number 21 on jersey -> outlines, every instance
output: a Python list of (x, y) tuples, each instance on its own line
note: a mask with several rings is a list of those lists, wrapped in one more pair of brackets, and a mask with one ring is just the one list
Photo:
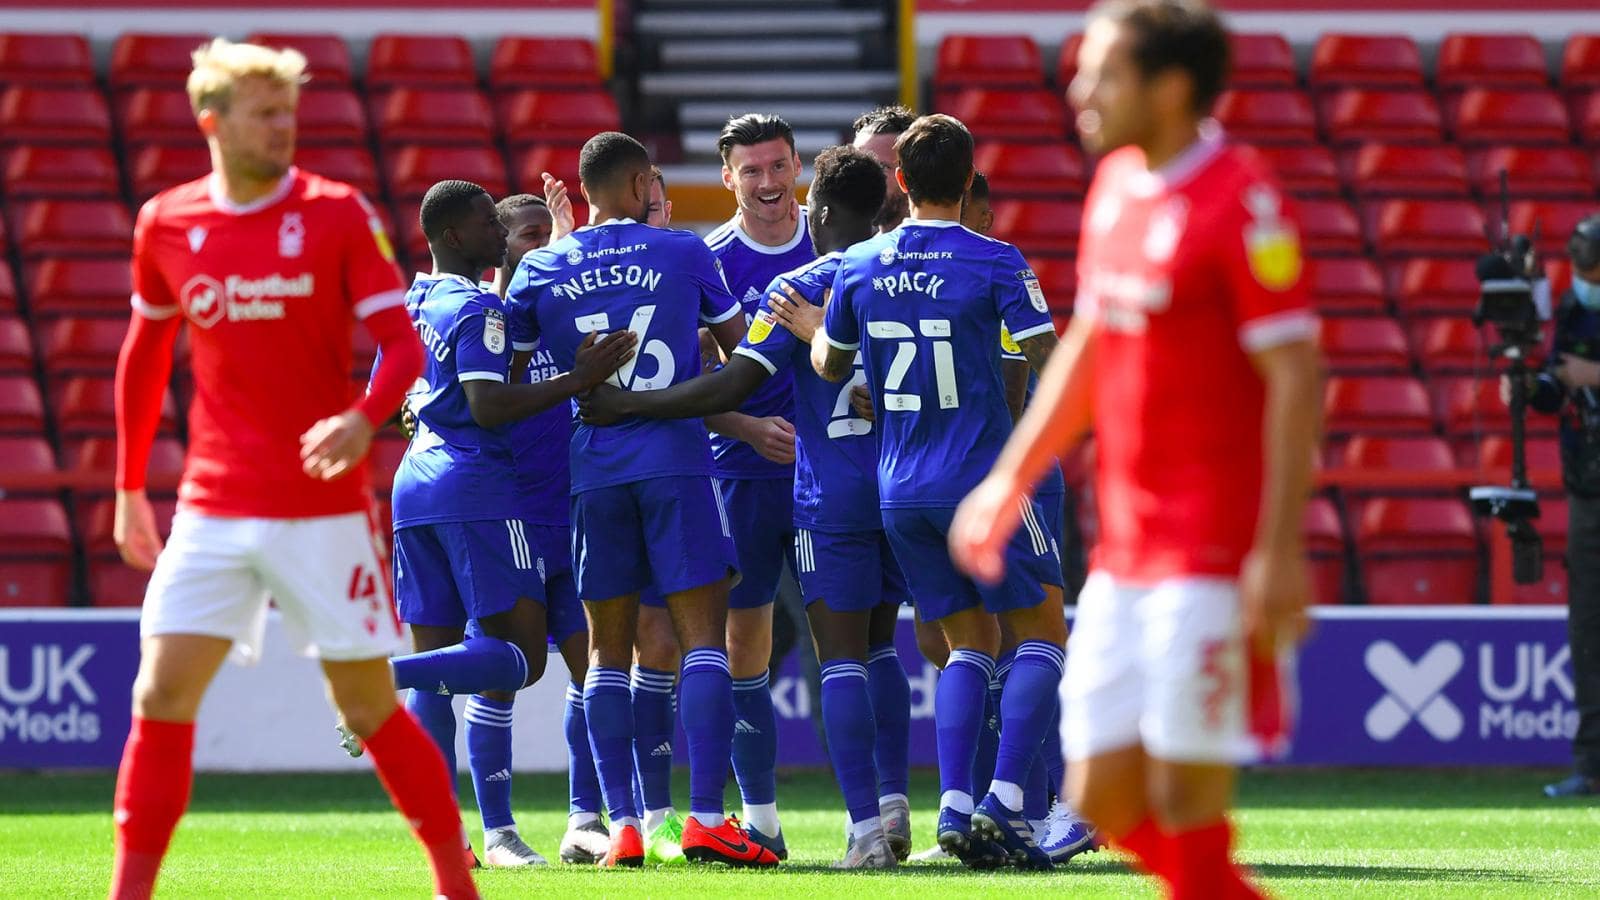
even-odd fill
[[(918, 321), (918, 332), (914, 332), (909, 325), (896, 321), (868, 321), (867, 334), (869, 338), (895, 342), (896, 353), (885, 376), (883, 404), (886, 411), (921, 411), (923, 397), (917, 393), (900, 393), (903, 384), (918, 355), (922, 342), (930, 345), (933, 362), (934, 385), (939, 409), (959, 408), (959, 396), (956, 379), (950, 319), (923, 319)], [(917, 341), (919, 331), (922, 338), (931, 340)]]

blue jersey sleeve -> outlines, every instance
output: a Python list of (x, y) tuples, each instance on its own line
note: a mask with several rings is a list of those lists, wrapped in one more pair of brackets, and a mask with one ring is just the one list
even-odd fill
[(1054, 326), (1049, 314), (1049, 309), (1038, 279), (1019, 252), (1013, 247), (1006, 245), (996, 262), (997, 269), (992, 282), (995, 287), (996, 310), (1004, 325), (1012, 344), (1053, 330)]
[(839, 268), (833, 281), (831, 298), (828, 302), (824, 318), (824, 333), (829, 344), (841, 350), (859, 350), (861, 329), (853, 304), (850, 263), (847, 259)]
[(746, 337), (734, 352), (738, 355), (744, 355), (762, 364), (770, 375), (775, 375), (789, 367), (793, 362), (796, 349), (801, 345), (799, 339), (779, 322), (773, 313), (765, 307), (765, 297), (775, 293), (782, 295), (782, 285), (788, 283), (813, 303), (818, 303), (821, 298), (813, 299), (804, 284), (794, 280), (787, 280), (781, 276), (772, 280), (763, 296), (763, 306), (754, 317)]
[(686, 265), (687, 273), (699, 290), (700, 298), (699, 316), (701, 321), (707, 324), (718, 324), (741, 313), (741, 307), (728, 289), (720, 262), (700, 240), (691, 236), (691, 240), (684, 242), (687, 255)]
[(519, 264), (514, 272), (506, 294), (506, 324), (512, 350), (523, 352), (535, 350), (539, 342), (539, 332), (535, 304), (538, 289), (530, 282), (531, 269)]
[(506, 316), (502, 310), (474, 304), (465, 305), (454, 329), (454, 343), (457, 380), (462, 382), (480, 380), (505, 382), (508, 378), (511, 351), (506, 334)]

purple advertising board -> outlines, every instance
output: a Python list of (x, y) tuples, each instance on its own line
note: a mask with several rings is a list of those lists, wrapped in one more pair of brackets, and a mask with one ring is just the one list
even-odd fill
[(130, 690), (138, 663), (138, 625), (123, 610), (108, 614), (83, 609), (79, 611), (32, 611), (0, 617), (0, 768), (116, 767), (132, 720)]

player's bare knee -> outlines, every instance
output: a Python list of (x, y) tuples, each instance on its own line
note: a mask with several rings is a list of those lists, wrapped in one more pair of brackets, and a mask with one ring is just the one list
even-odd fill
[(502, 691), (484, 691), (479, 695), (487, 699), (500, 703), (513, 703), (516, 696), (514, 692)]
[(192, 722), (196, 716), (206, 685), (192, 683), (188, 680), (158, 672), (141, 669), (134, 683), (132, 709), (134, 715), (146, 719), (171, 722)]
[(942, 670), (947, 663), (950, 649), (943, 631), (936, 623), (919, 622), (914, 630), (918, 647), (924, 658)]

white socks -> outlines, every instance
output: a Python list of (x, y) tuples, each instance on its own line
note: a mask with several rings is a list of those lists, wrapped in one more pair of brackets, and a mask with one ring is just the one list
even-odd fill
[(721, 812), (696, 812), (692, 811), (690, 817), (694, 819), (706, 828), (716, 828), (722, 825), (725, 820), (725, 815)]
[(569, 814), (568, 823), (568, 828), (578, 828), (593, 822), (599, 821), (599, 814), (591, 812), (579, 812)]
[(940, 809), (948, 808), (958, 813), (969, 815), (974, 811), (974, 805), (972, 797), (968, 792), (953, 790), (943, 793), (940, 799)]
[(743, 806), (743, 820), (746, 825), (753, 827), (768, 837), (776, 837), (780, 832), (780, 825), (777, 810), (776, 803), (748, 805)]
[(648, 837), (665, 822), (669, 815), (674, 811), (673, 806), (657, 810), (645, 809), (643, 820), (643, 836)]
[(858, 842), (863, 840), (872, 834), (882, 829), (881, 818), (876, 815), (860, 822), (852, 822), (850, 829), (852, 838)]
[(1024, 801), (1023, 789), (1020, 785), (1010, 782), (995, 780), (990, 784), (990, 792), (1009, 810), (1018, 811), (1023, 807)]

